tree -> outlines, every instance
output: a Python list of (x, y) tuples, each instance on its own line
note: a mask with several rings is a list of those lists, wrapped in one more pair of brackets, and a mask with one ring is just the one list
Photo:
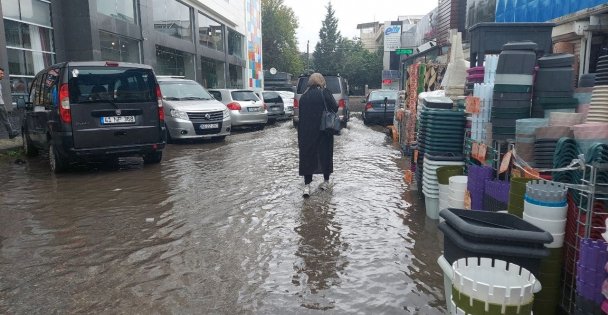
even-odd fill
[(292, 9), (284, 5), (282, 0), (262, 0), (262, 26), (263, 64), (266, 69), (275, 68), (279, 71), (283, 71), (293, 74), (298, 74), (302, 72), (304, 67), (298, 52), (296, 34), (296, 30), (298, 26), (298, 21)]
[(352, 94), (363, 95), (366, 84), (371, 88), (381, 88), (381, 79), (383, 51), (380, 49), (375, 52), (370, 52), (364, 49), (360, 40), (355, 41), (347, 39), (340, 40), (338, 52), (339, 58), (339, 73), (349, 81), (350, 90)]
[(335, 16), (335, 12), (330, 2), (326, 8), (327, 10), (326, 15), (319, 33), (319, 41), (316, 45), (314, 52), (313, 51), (314, 64), (316, 71), (322, 73), (336, 73), (340, 70), (337, 62), (339, 59), (338, 45), (342, 40), (341, 34), (338, 30), (338, 20)]

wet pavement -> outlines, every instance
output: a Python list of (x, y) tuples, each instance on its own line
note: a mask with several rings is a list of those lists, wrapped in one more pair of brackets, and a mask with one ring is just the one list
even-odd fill
[[(443, 275), (435, 262), (443, 246), (435, 222), (427, 219), (415, 193), (403, 182), (404, 160), (397, 146), (391, 143), (381, 127), (366, 128), (358, 118), (354, 118), (335, 143), (333, 186), (329, 191), (315, 190), (309, 200), (301, 197), (302, 180), (297, 173), (297, 138), (290, 121), (253, 132), (237, 132), (224, 141), (168, 145), (161, 165), (143, 167), (139, 160), (125, 160), (120, 169), (81, 169), (65, 174), (52, 176), (43, 158), (27, 159), (25, 165), (0, 160), (0, 314), (88, 313), (307, 314), (444, 314)], [(323, 179), (318, 174), (312, 183), (315, 188)]]

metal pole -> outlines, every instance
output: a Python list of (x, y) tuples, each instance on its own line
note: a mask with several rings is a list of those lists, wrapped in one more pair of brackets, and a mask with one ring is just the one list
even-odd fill
[(309, 52), (309, 40), (307, 41), (306, 52), (307, 63), (306, 68), (307, 68), (306, 71), (307, 73), (310, 69), (310, 64), (309, 66), (310, 61)]

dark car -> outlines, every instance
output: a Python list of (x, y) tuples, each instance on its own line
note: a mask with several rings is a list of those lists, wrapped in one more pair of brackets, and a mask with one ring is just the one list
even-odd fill
[(363, 102), (366, 104), (362, 114), (364, 124), (370, 124), (391, 125), (393, 124), (395, 107), (398, 97), (398, 91), (394, 90), (376, 90), (369, 93), (367, 97)]
[[(339, 107), (338, 112), (342, 127), (346, 127), (350, 117), (348, 84), (346, 80), (339, 75), (323, 74), (326, 82), (326, 88), (331, 91)], [(301, 75), (298, 79), (294, 101), (294, 108), (293, 125), (297, 126), (299, 122), (299, 101), (303, 93), (306, 91), (308, 83), (309, 75)]]
[(67, 62), (51, 66), (37, 74), (30, 89), (22, 127), (23, 147), (26, 155), (33, 156), (40, 150), (48, 151), (50, 167), (53, 172), (62, 172), (75, 162), (108, 161), (127, 156), (142, 156), (145, 163), (159, 163), (162, 158), (162, 150), (165, 145), (165, 126), (161, 92), (153, 70), (150, 66), (139, 64), (111, 62)]

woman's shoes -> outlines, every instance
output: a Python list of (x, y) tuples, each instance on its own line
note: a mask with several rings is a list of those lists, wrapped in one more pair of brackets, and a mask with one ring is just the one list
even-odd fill
[(319, 189), (324, 190), (326, 190), (330, 188), (330, 182), (327, 180), (323, 182), (319, 185)]
[(310, 184), (306, 184), (304, 187), (303, 192), (303, 196), (304, 198), (308, 198), (310, 195)]

